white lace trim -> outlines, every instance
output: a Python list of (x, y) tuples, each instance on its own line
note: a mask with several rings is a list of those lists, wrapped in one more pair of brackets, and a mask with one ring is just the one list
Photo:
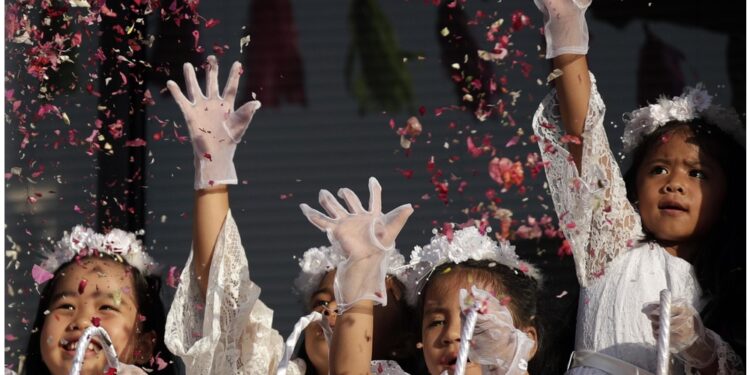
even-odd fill
[(583, 135), (583, 150), (580, 175), (566, 147), (567, 138), (563, 137), (556, 93), (554, 89), (544, 98), (533, 118), (534, 133), (540, 137), (539, 144), (544, 162), (551, 195), (564, 233), (572, 248), (579, 284), (584, 287), (604, 273), (608, 264), (622, 252), (632, 247), (642, 236), (640, 217), (627, 199), (625, 185), (618, 165), (611, 151), (603, 126), (605, 106), (597, 90), (595, 77), (591, 74), (591, 94)]
[[(187, 375), (200, 374), (274, 374), (283, 353), (283, 339), (272, 327), (273, 312), (259, 300), (260, 288), (250, 280), (247, 260), (236, 225), (229, 211), (213, 252), (205, 303), (201, 295), (194, 268), (192, 251), (182, 272), (179, 285), (167, 319), (165, 339), (168, 348), (185, 362)], [(304, 362), (292, 361), (288, 369), (288, 374), (299, 375), (305, 372)]]

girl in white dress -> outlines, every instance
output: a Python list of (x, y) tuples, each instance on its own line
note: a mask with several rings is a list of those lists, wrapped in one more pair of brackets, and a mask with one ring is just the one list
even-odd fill
[[(436, 235), (430, 244), (413, 252), (407, 273), (407, 296), (412, 303), (418, 305), (422, 341), (419, 345), (430, 374), (454, 373), (461, 339), (462, 301), (458, 292), (470, 290), (473, 297), (481, 296), (487, 303), (485, 312), (479, 315), (472, 340), (466, 374), (527, 374), (528, 360), (537, 352), (537, 335), (536, 300), (540, 276), (534, 267), (518, 259), (513, 247), (506, 243), (499, 245), (474, 227), (455, 231), (452, 236)], [(320, 204), (326, 209), (326, 215), (303, 204), (302, 210), (311, 222), (326, 233), (334, 247), (341, 248), (347, 259), (339, 263), (334, 290), (341, 311), (331, 346), (331, 368), (333, 374), (365, 373), (372, 354), (373, 314), (374, 305), (391, 303), (385, 296), (385, 259), (394, 251), (396, 237), (413, 210), (410, 205), (403, 205), (385, 214), (381, 210), (381, 188), (376, 179), (370, 178), (370, 204), (366, 210), (351, 189), (341, 189), (338, 194), (346, 203), (346, 209), (326, 190), (321, 191)], [(403, 374), (389, 369), (389, 374)], [(489, 291), (476, 290), (476, 285)]]
[(729, 295), (728, 290), (715, 287), (720, 272), (730, 273), (738, 265), (724, 263), (725, 269), (711, 267), (733, 252), (744, 252), (742, 245), (722, 246), (745, 232), (728, 230), (735, 224), (728, 217), (739, 211), (737, 217), (744, 218), (744, 204), (732, 208), (744, 194), (744, 182), (730, 183), (729, 176), (735, 169), (744, 172), (744, 132), (736, 115), (710, 103), (712, 98), (700, 87), (688, 90), (681, 97), (660, 100), (627, 116), (624, 140), (626, 153), (634, 149), (633, 164), (625, 182), (609, 146), (604, 128), (605, 107), (587, 63), (588, 35), (584, 14), (591, 0), (534, 0), (544, 14), (547, 57), (554, 60), (555, 89), (544, 99), (534, 117), (533, 125), (545, 163), (548, 182), (561, 227), (571, 245), (581, 290), (577, 319), (576, 350), (571, 357), (572, 374), (647, 374), (655, 371), (659, 292), (665, 288), (672, 292), (670, 350), (674, 357), (672, 368), (677, 373), (723, 374), (743, 372), (741, 360), (716, 332), (706, 329), (699, 313), (707, 302), (726, 301), (729, 297), (744, 305), (744, 296)]
[[(171, 355), (164, 346), (163, 337), (165, 314), (160, 295), (160, 280), (156, 272), (157, 266), (146, 252), (136, 234), (114, 229), (106, 234), (95, 233), (91, 228), (77, 226), (54, 245), (53, 251), (47, 252), (41, 265), (35, 265), (32, 273), (39, 284), (44, 283), (25, 359), (18, 369), (21, 375), (68, 375), (74, 366), (83, 374), (90, 375), (116, 372), (120, 374), (145, 375), (143, 368), (154, 374), (175, 373)], [(100, 327), (108, 334), (108, 340), (94, 336), (80, 358), (77, 351), (90, 327)], [(116, 353), (117, 360), (108, 359), (112, 352)]]
[[(252, 100), (234, 111), (234, 103), (242, 67), (236, 62), (232, 67), (223, 95), (219, 96), (218, 77), (218, 62), (214, 56), (209, 56), (207, 67), (207, 91), (205, 97), (201, 91), (192, 64), (185, 64), (184, 71), (188, 98), (184, 96), (175, 82), (169, 81), (167, 85), (185, 117), (194, 149), (195, 183), (196, 196), (195, 201), (193, 241), (191, 253), (180, 277), (180, 283), (168, 315), (165, 341), (172, 352), (183, 359), (188, 374), (276, 374), (285, 352), (284, 339), (272, 328), (273, 312), (259, 299), (260, 288), (250, 280), (248, 263), (236, 224), (229, 209), (227, 185), (238, 183), (232, 156), (260, 103)], [(333, 282), (336, 254), (328, 249), (314, 248), (307, 251), (300, 262), (302, 271), (296, 284), (308, 311), (316, 310), (326, 315), (324, 322), (336, 327), (336, 301), (333, 297)], [(328, 374), (328, 346), (320, 325), (316, 323), (307, 326), (301, 358), (292, 359), (286, 368), (286, 374)], [(383, 318), (377, 322), (395, 332), (402, 323), (404, 314), (398, 308), (401, 304), (394, 303), (391, 309), (381, 309)], [(379, 338), (384, 352), (391, 353), (397, 340), (403, 340), (404, 336), (392, 335)], [(401, 293), (396, 281), (388, 291), (397, 300)], [(392, 263), (396, 269), (404, 262), (396, 257)], [(386, 362), (382, 366), (397, 365)], [(401, 352), (393, 356), (400, 358)]]

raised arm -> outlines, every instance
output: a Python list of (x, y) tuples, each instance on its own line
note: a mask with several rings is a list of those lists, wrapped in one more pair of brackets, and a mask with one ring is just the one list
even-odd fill
[(414, 209), (408, 204), (400, 206), (386, 214), (382, 214), (381, 197), (381, 186), (375, 178), (370, 178), (369, 184), (370, 196), (369, 209), (365, 209), (357, 196), (350, 189), (344, 188), (339, 190), (338, 195), (345, 201), (347, 208), (343, 207), (330, 192), (322, 189), (318, 198), (328, 215), (321, 213), (302, 203), (301, 209), (310, 222), (327, 234), (333, 246), (344, 253), (348, 259), (338, 264), (334, 284), (334, 291), (340, 314), (337, 320), (329, 353), (330, 374), (370, 374), (370, 362), (372, 358), (373, 333), (373, 304), (387, 305), (387, 298), (385, 281), (387, 269), (388, 253), (395, 251), (395, 239)]
[(588, 51), (588, 33), (584, 14), (591, 1), (571, 0), (534, 0), (544, 15), (547, 44), (547, 58), (553, 59), (554, 66), (555, 88), (543, 100), (534, 116), (533, 125), (543, 159), (549, 188), (562, 229), (571, 246), (580, 285), (584, 287), (592, 280), (603, 275), (609, 263), (621, 253), (635, 245), (642, 236), (640, 218), (628, 200), (624, 181), (608, 141), (604, 127), (605, 105), (597, 90), (596, 81), (589, 71), (585, 55)]
[(238, 184), (233, 158), (236, 149), (256, 110), (261, 107), (258, 101), (248, 102), (235, 111), (234, 104), (242, 68), (239, 62), (233, 63), (223, 94), (219, 96), (218, 71), (218, 62), (214, 56), (209, 56), (206, 65), (206, 90), (205, 95), (200, 89), (193, 66), (187, 62), (184, 66), (185, 83), (187, 98), (174, 81), (168, 81), (167, 86), (184, 115), (193, 146), (195, 174), (194, 187), (196, 191), (193, 227), (193, 261), (201, 293), (205, 299), (210, 268), (215, 245), (229, 209), (227, 184)]
[[(545, 36), (547, 43), (546, 57), (553, 60), (554, 67), (561, 75), (555, 81), (560, 114), (566, 134), (576, 137), (581, 139), (587, 114), (591, 89), (588, 67), (585, 55), (588, 51), (588, 31), (585, 16), (585, 12), (592, 0), (535, 0), (535, 3), (544, 15)], [(572, 142), (568, 144), (568, 149), (575, 162), (579, 173), (581, 168), (582, 148), (582, 143)]]

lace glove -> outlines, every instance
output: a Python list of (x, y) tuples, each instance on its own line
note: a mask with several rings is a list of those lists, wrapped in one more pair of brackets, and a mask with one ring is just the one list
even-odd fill
[(585, 17), (585, 13), (592, 0), (533, 0), (537, 7), (544, 14), (544, 32), (547, 45), (546, 48), (546, 58), (550, 59), (563, 54), (576, 54), (585, 55), (588, 51), (589, 34)]
[(466, 310), (473, 305), (476, 300), (483, 301), (483, 306), (478, 315), (468, 356), (471, 362), (482, 365), (483, 374), (504, 375), (519, 375), (527, 373), (528, 362), (535, 342), (525, 333), (515, 328), (512, 316), (507, 306), (503, 305), (487, 291), (472, 286), (471, 295), (464, 289), (460, 289), (460, 301), (463, 320)]
[(371, 300), (377, 304), (387, 305), (385, 282), (387, 267), (387, 254), (395, 250), (395, 239), (414, 210), (410, 204), (405, 204), (385, 214), (382, 213), (381, 200), (381, 187), (377, 180), (371, 177), (369, 181), (370, 200), (369, 210), (365, 210), (360, 201), (353, 191), (347, 188), (339, 189), (338, 194), (347, 205), (348, 209), (344, 208), (328, 190), (320, 190), (319, 202), (326, 211), (328, 216), (301, 203), (300, 208), (311, 223), (326, 233), (333, 246), (342, 250), (347, 258), (338, 265), (334, 282), (334, 292), (340, 313), (348, 309), (356, 302), (362, 300)]
[[(687, 365), (696, 369), (706, 368), (716, 360), (718, 343), (714, 341), (712, 335), (708, 335), (698, 312), (683, 299), (677, 299), (671, 303), (670, 336), (670, 352)], [(651, 322), (654, 337), (658, 339), (660, 314), (659, 313), (659, 302), (646, 303), (642, 310)]]
[(176, 82), (169, 80), (166, 85), (184, 115), (193, 145), (195, 174), (194, 187), (197, 190), (220, 184), (238, 184), (233, 158), (236, 149), (256, 110), (260, 109), (260, 101), (247, 102), (235, 111), (234, 104), (242, 68), (238, 61), (233, 64), (222, 96), (219, 96), (218, 73), (218, 64), (215, 56), (208, 56), (206, 70), (207, 79), (206, 86), (206, 97), (201, 91), (192, 65), (188, 63), (183, 65), (187, 95), (186, 99)]

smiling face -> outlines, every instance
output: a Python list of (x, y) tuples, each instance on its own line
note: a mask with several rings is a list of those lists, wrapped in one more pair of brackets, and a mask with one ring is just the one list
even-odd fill
[[(139, 333), (139, 317), (134, 288), (133, 277), (123, 265), (112, 260), (96, 258), (89, 258), (77, 263), (72, 263), (59, 273), (60, 278), (52, 291), (52, 296), (42, 328), (40, 345), (43, 361), (52, 374), (59, 375), (69, 374), (77, 343), (84, 330), (95, 323), (104, 328), (109, 335), (122, 363), (141, 363), (151, 357), (153, 333), (143, 335)], [(101, 374), (106, 365), (106, 358), (97, 340), (93, 338), (85, 356), (82, 374)]]
[(684, 126), (666, 134), (655, 146), (648, 150), (638, 170), (636, 179), (638, 207), (644, 227), (657, 239), (668, 246), (680, 244), (700, 238), (708, 233), (719, 217), (726, 195), (726, 175), (721, 165), (697, 144), (691, 131)]

